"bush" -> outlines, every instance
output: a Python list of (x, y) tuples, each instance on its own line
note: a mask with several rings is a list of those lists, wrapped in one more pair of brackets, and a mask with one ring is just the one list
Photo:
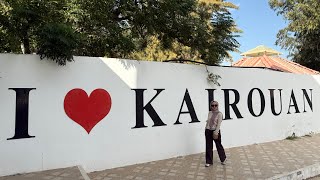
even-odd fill
[(37, 48), (38, 49), (37, 54), (39, 54), (41, 59), (42, 59), (46, 58), (54, 61), (60, 65), (66, 65), (67, 60), (69, 62), (73, 61), (73, 55), (75, 50), (78, 46), (80, 41), (79, 42), (80, 37), (70, 26), (63, 24), (51, 23), (53, 24), (48, 24), (41, 28), (39, 32), (37, 37), (38, 41)]

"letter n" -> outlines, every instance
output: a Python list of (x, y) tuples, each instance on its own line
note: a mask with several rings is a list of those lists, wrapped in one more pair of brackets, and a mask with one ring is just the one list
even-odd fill
[(311, 98), (309, 96), (306, 91), (306, 89), (302, 89), (303, 93), (303, 97), (304, 107), (304, 111), (302, 112), (307, 112), (305, 109), (305, 99), (306, 99), (311, 110), (313, 112), (312, 96), (312, 89), (308, 89), (310, 90), (310, 94)]

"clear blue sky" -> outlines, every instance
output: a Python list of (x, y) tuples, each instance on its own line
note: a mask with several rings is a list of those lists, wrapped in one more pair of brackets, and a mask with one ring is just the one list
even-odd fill
[[(287, 58), (288, 52), (280, 47), (275, 45), (276, 37), (278, 31), (286, 26), (287, 24), (282, 16), (277, 16), (275, 11), (272, 10), (269, 5), (267, 0), (225, 0), (239, 6), (239, 10), (231, 10), (232, 16), (239, 28), (243, 31), (237, 39), (240, 44), (240, 48), (238, 49), (242, 52), (245, 52), (259, 45), (264, 45), (274, 49), (282, 53), (281, 57)], [(239, 53), (232, 52), (231, 54), (233, 57), (234, 62), (238, 61), (241, 57)], [(225, 62), (220, 65), (231, 65)]]

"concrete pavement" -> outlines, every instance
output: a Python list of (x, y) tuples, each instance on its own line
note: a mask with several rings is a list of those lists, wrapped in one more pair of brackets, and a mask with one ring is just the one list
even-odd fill
[[(205, 164), (204, 153), (197, 154), (179, 157), (129, 166), (101, 171), (88, 173), (90, 180), (118, 180), (122, 179), (151, 180), (184, 180), (193, 179), (197, 180), (218, 179), (238, 180), (247, 179), (305, 179), (320, 174), (320, 134), (314, 134), (291, 140), (283, 140), (271, 142), (231, 148), (226, 149), (227, 161), (226, 165), (221, 165), (216, 152), (214, 152), (214, 165), (209, 167), (204, 167)], [(73, 167), (61, 169), (11, 176), (0, 177), (0, 180), (20, 180), (24, 179), (28, 180), (35, 179), (65, 180), (78, 179), (84, 179), (78, 167)]]

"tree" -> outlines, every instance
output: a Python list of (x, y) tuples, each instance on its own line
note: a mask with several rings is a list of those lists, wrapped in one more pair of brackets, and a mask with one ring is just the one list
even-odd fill
[[(46, 1), (38, 0), (31, 0), (27, 2), (23, 0), (0, 0), (2, 6), (0, 12), (0, 19), (5, 19), (0, 27), (0, 33), (5, 33), (7, 38), (1, 44), (0, 51), (16, 52), (18, 41), (24, 46), (24, 53), (36, 52), (44, 57), (56, 60), (59, 64), (63, 65), (75, 55), (96, 56), (103, 56), (119, 58), (137, 58), (155, 60), (165, 60), (161, 58), (182, 57), (204, 61), (212, 64), (216, 64), (223, 60), (229, 54), (226, 52), (235, 50), (239, 45), (235, 38), (235, 25), (228, 8), (237, 8), (233, 4), (218, 0), (128, 0), (107, 0), (103, 1), (99, 0), (50, 0)], [(42, 12), (49, 12), (50, 16)], [(163, 52), (169, 56), (162, 56)], [(22, 11), (27, 13), (15, 13)], [(18, 31), (10, 31), (15, 28)]]
[(269, 0), (269, 4), (272, 9), (276, 11), (278, 15), (282, 15), (288, 22), (288, 26), (278, 32), (276, 44), (290, 51), (290, 56), (292, 56), (294, 61), (312, 69), (320, 71), (320, 1), (318, 0)]
[[(72, 52), (76, 46), (77, 38), (76, 33), (68, 23), (66, 20), (66, 11), (64, 11), (67, 5), (67, 0), (58, 0), (56, 1), (52, 0), (48, 1), (36, 0), (0, 0), (0, 34), (2, 34), (1, 38), (0, 47), (1, 52), (11, 52), (16, 53), (21, 52), (25, 54), (29, 54), (35, 52), (39, 54), (41, 58), (48, 58), (56, 61), (60, 65), (65, 65), (67, 61), (72, 61)], [(19, 51), (19, 46), (22, 49)]]
[[(218, 64), (224, 57), (228, 56), (227, 51), (234, 51), (239, 45), (235, 38), (235, 24), (227, 8), (238, 8), (232, 4), (221, 0), (209, 1), (198, 1), (192, 0), (174, 1), (170, 0), (152, 1), (115, 1), (102, 2), (98, 0), (91, 1), (79, 1), (82, 7), (91, 7), (84, 10), (81, 14), (85, 14), (85, 21), (80, 24), (91, 23), (82, 30), (88, 34), (95, 32), (93, 38), (98, 36), (101, 42), (97, 52), (91, 50), (85, 53), (90, 56), (102, 56), (103, 54), (109, 57), (139, 58), (151, 60), (165, 60), (161, 58), (167, 57), (184, 58), (204, 61), (211, 64)], [(105, 15), (105, 12), (112, 10), (110, 14)], [(86, 42), (97, 42), (96, 40)], [(118, 50), (128, 50), (120, 52)], [(87, 45), (92, 47), (91, 43)]]

